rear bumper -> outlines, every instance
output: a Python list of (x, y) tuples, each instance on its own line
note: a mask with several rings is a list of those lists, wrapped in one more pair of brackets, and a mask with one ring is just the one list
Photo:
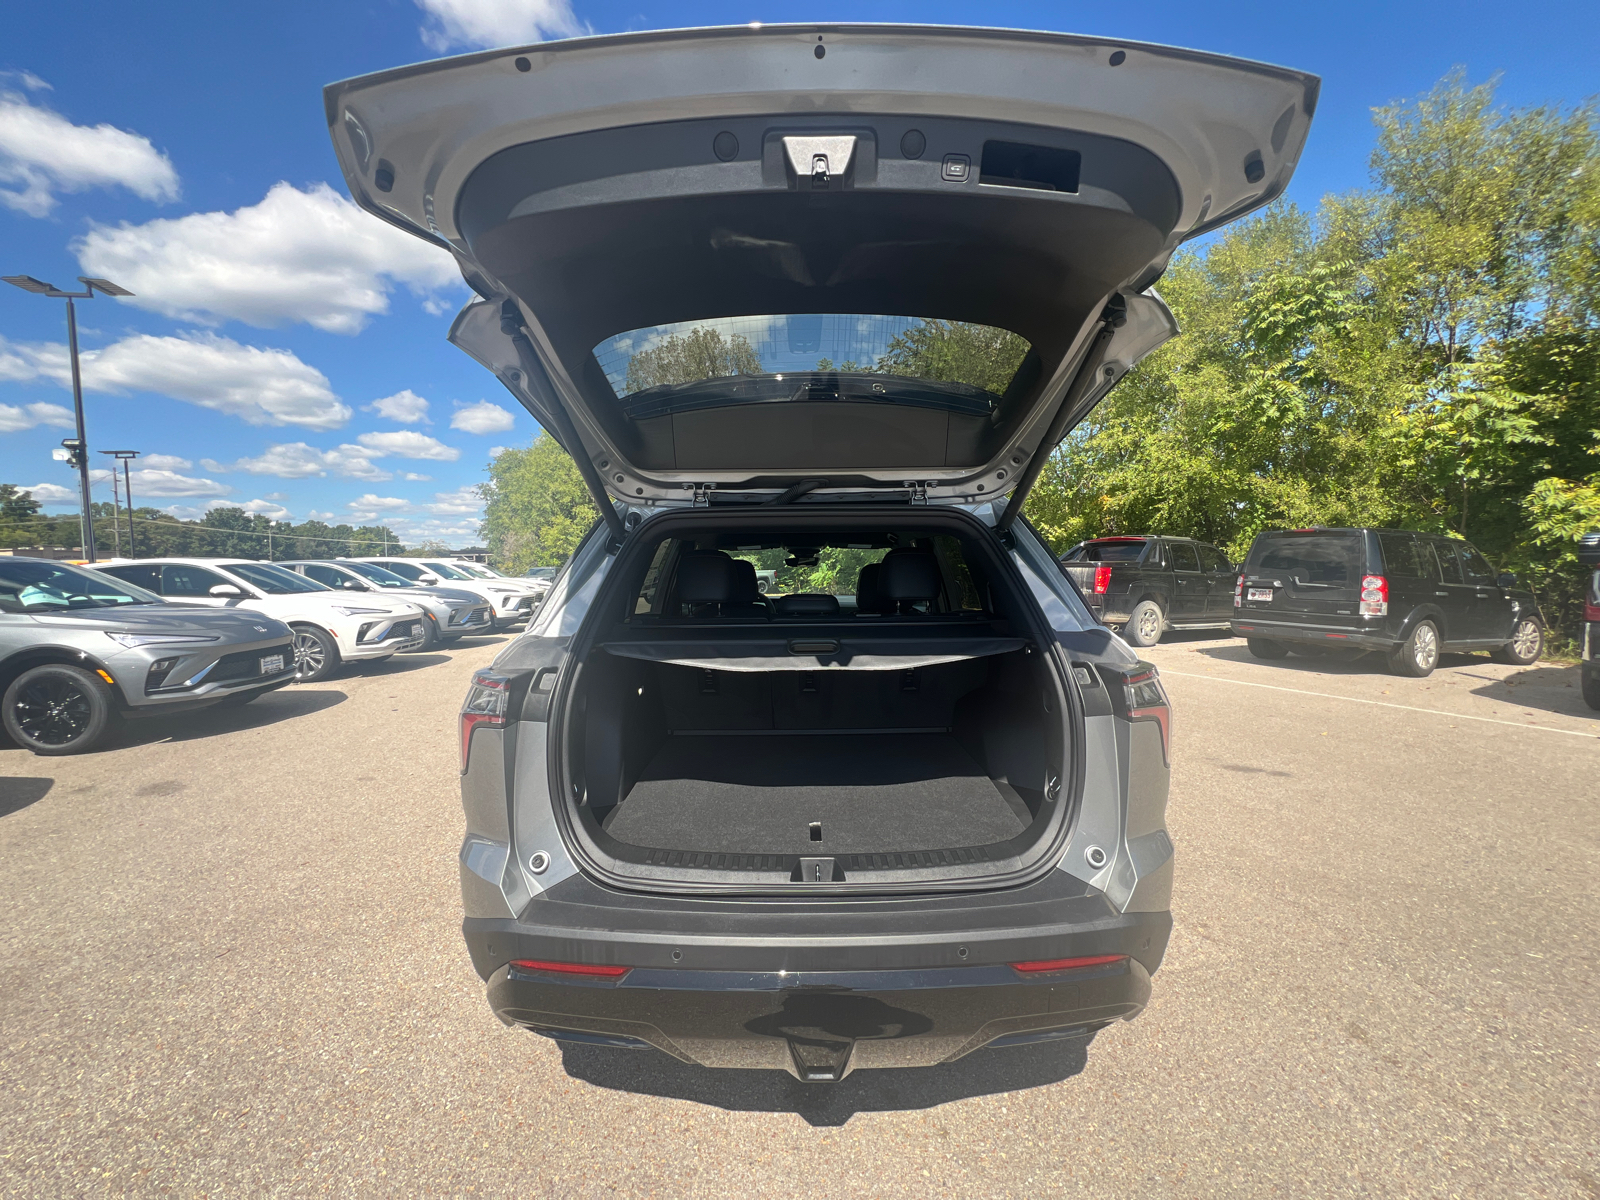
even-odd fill
[(1380, 630), (1363, 630), (1261, 619), (1235, 617), (1228, 623), (1233, 635), (1246, 638), (1263, 638), (1278, 641), (1326, 646), (1349, 646), (1369, 650), (1391, 650), (1400, 645), (1400, 640)]
[[(463, 932), (494, 1012), (503, 1022), (556, 1036), (653, 1047), (693, 1065), (787, 1070), (801, 1079), (830, 1080), (857, 1068), (928, 1066), (949, 1062), (996, 1041), (1039, 1040), (1085, 1032), (1139, 1015), (1149, 1000), (1151, 975), (1159, 965), (1172, 929), (1168, 911), (1117, 913), (1104, 895), (1055, 872), (1038, 884), (1008, 892), (908, 901), (856, 901), (805, 907), (757, 901), (687, 901), (619, 895), (576, 876), (528, 902), (521, 919), (467, 918)], [(627, 966), (627, 973), (613, 980), (516, 967), (517, 960)], [(1008, 964), (1104, 955), (1125, 956), (1112, 963), (1053, 972), (1023, 973)]]

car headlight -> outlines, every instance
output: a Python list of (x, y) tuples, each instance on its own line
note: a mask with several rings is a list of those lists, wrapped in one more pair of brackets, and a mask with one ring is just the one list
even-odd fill
[(335, 611), (347, 616), (366, 615), (390, 615), (389, 610), (363, 607), (334, 606)]
[(222, 639), (214, 635), (186, 634), (139, 633), (105, 631), (108, 637), (126, 647), (136, 647), (155, 644), (212, 643)]

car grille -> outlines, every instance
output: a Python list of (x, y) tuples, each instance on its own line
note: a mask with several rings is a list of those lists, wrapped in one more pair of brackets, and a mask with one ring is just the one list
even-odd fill
[(292, 670), (294, 663), (293, 646), (287, 642), (281, 645), (265, 647), (255, 650), (231, 653), (220, 658), (205, 677), (204, 682), (213, 683), (255, 678), (261, 676), (260, 659), (276, 654), (282, 656), (285, 671)]
[(528, 595), (520, 598), (517, 603), (517, 609), (523, 611), (531, 611), (536, 602), (536, 597), (532, 595)]
[(486, 625), (490, 622), (489, 610), (486, 606), (468, 609), (457, 609), (452, 611), (449, 618), (449, 625), (454, 626), (461, 626)]

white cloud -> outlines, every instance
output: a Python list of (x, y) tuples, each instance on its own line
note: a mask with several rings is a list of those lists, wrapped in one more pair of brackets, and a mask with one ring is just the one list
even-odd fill
[(479, 435), (510, 431), (514, 426), (514, 417), (511, 412), (489, 401), (481, 401), (475, 404), (463, 405), (458, 402), (450, 424), (452, 428)]
[(230, 487), (206, 478), (185, 476), (170, 470), (160, 469), (139, 469), (131, 472), (131, 481), (136, 505), (141, 497), (217, 497), (226, 495), (232, 491)]
[(435, 502), (422, 506), (425, 511), (436, 516), (456, 516), (481, 513), (484, 503), (475, 485), (466, 485), (452, 492), (435, 493)]
[(456, 461), (460, 456), (460, 450), (445, 444), (434, 438), (415, 431), (397, 431), (364, 433), (357, 436), (357, 441), (375, 457), (389, 455), (412, 459), (448, 462)]
[[(56, 193), (121, 186), (150, 201), (168, 201), (178, 198), (178, 177), (168, 157), (156, 150), (147, 138), (108, 125), (82, 126), (14, 91), (0, 89), (0, 204), (33, 217), (46, 217), (57, 204)], [(46, 87), (40, 79), (24, 73), (20, 82), (31, 88)]]
[(336, 517), (336, 513), (329, 511), (321, 511), (314, 509), (310, 509), (307, 514), (307, 520), (316, 520), (327, 521)]
[(290, 511), (281, 504), (262, 498), (248, 501), (238, 505), (248, 513), (266, 516), (274, 520), (284, 520), (291, 515)]
[(419, 31), (422, 40), (431, 50), (442, 54), (455, 47), (484, 48), (524, 44), (587, 33), (587, 26), (576, 19), (568, 0), (417, 0), (418, 5), (430, 18)]
[(273, 492), (264, 494), (264, 499), (269, 501), (282, 502), (288, 498), (285, 493), (277, 492)]
[(509, 447), (499, 445), (490, 447), (488, 454), (491, 459), (497, 458), (509, 449)]
[(45, 505), (79, 504), (79, 493), (77, 488), (69, 488), (49, 483), (41, 483), (22, 489), (32, 494), (34, 499)]
[(227, 465), (210, 459), (202, 460), (202, 465), (207, 471), (224, 472), (240, 471), (260, 475), (270, 475), (290, 479), (326, 476), (332, 474), (374, 482), (382, 482), (393, 478), (392, 474), (373, 464), (372, 458), (381, 456), (381, 452), (370, 451), (361, 446), (347, 443), (328, 451), (322, 451), (303, 442), (270, 445), (263, 454), (253, 458), (245, 457)]
[(410, 502), (397, 497), (381, 497), (368, 492), (354, 501), (347, 502), (346, 507), (356, 512), (374, 512), (401, 511), (411, 508)]
[[(143, 391), (158, 393), (231, 415), (254, 425), (300, 425), (315, 429), (332, 429), (344, 424), (353, 413), (332, 391), (326, 376), (289, 351), (248, 346), (212, 333), (195, 333), (177, 337), (131, 336), (101, 349), (81, 353), (83, 384), (87, 390), (120, 394)], [(68, 387), (71, 373), (66, 346), (58, 343), (6, 343), (0, 339), (0, 378), (19, 380), (44, 377)]]
[(375, 219), (322, 182), (305, 191), (279, 181), (257, 205), (228, 212), (207, 212), (133, 225), (95, 226), (72, 246), (87, 274), (107, 276), (137, 294), (126, 302), (178, 319), (212, 322), (233, 319), (262, 328), (301, 321), (333, 333), (357, 334), (372, 315), (387, 312), (392, 284), (399, 281), (424, 297), (462, 283), (451, 254)]
[(429, 409), (429, 401), (407, 389), (393, 395), (379, 399), (362, 409), (402, 424), (431, 423), (426, 415)]
[(17, 432), (44, 425), (67, 429), (76, 428), (72, 411), (64, 407), (47, 403), (38, 402), (17, 406), (0, 404), (0, 433)]
[(412, 482), (424, 482), (431, 481), (432, 477), (428, 475), (410, 472), (402, 472), (400, 478), (405, 481)]
[(158, 454), (142, 455), (137, 461), (147, 468), (167, 470), (181, 470), (193, 468), (193, 461), (177, 456)]

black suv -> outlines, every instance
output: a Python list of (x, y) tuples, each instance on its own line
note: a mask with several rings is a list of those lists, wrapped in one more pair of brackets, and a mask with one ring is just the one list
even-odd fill
[(1385, 652), (1395, 673), (1423, 678), (1432, 672), (1442, 651), (1492, 651), (1499, 661), (1523, 666), (1537, 661), (1543, 650), (1543, 619), (1533, 593), (1516, 587), (1515, 575), (1496, 572), (1482, 554), (1464, 540), (1403, 530), (1364, 528), (1316, 528), (1263, 532), (1257, 535), (1236, 583), (1232, 629), (1259, 659), (1282, 659), (1291, 648), (1322, 652), (1338, 647)]
[(1103, 623), (1118, 628), (1131, 645), (1142, 648), (1157, 644), (1166, 628), (1226, 627), (1233, 614), (1235, 567), (1215, 546), (1187, 538), (1152, 536), (1123, 536), (1094, 539), (1074, 545), (1060, 560), (1063, 570), (1076, 582), (1090, 608)]
[(1584, 628), (1582, 643), (1581, 682), (1583, 698), (1590, 708), (1600, 710), (1600, 530), (1582, 535), (1579, 548), (1579, 562), (1590, 571), (1585, 597)]

